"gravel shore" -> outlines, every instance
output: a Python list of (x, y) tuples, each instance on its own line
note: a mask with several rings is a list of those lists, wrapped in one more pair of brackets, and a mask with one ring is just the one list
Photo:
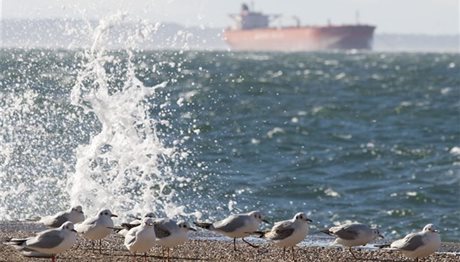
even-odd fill
[[(252, 248), (238, 240), (237, 252), (233, 250), (233, 241), (206, 239), (192, 236), (192, 240), (183, 245), (171, 250), (171, 261), (242, 261), (246, 262), (253, 261), (294, 261), (290, 249), (283, 255), (283, 250), (265, 242), (260, 242), (260, 248)], [(338, 261), (414, 261), (404, 257), (397, 252), (392, 252), (385, 250), (378, 250), (366, 248), (355, 248), (354, 252), (359, 260), (354, 259), (348, 250), (337, 247), (302, 246), (295, 248), (294, 257), (296, 261), (313, 261), (317, 262)], [(58, 261), (73, 261), (77, 262), (90, 261), (133, 261), (133, 257), (123, 245), (123, 239), (117, 235), (113, 235), (103, 242), (102, 254), (97, 250), (92, 250), (91, 242), (79, 239), (76, 247), (58, 256)], [(445, 262), (460, 261), (460, 243), (444, 243), (440, 252), (423, 259), (419, 259), (419, 261)], [(2, 241), (14, 237), (30, 236), (39, 231), (35, 226), (23, 227), (19, 230), (15, 225), (0, 223), (0, 237)], [(26, 258), (22, 256), (12, 247), (0, 243), (0, 261), (50, 261), (50, 259), (36, 258)], [(167, 260), (162, 255), (162, 249), (156, 246), (149, 253), (146, 261)], [(138, 257), (137, 261), (144, 261), (143, 257)]]

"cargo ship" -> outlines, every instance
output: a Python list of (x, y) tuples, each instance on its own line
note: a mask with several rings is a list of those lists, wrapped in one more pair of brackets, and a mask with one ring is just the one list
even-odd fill
[(323, 26), (301, 26), (298, 18), (296, 26), (278, 27), (270, 27), (270, 23), (274, 20), (280, 17), (280, 15), (266, 15), (260, 12), (252, 12), (247, 5), (243, 3), (240, 14), (229, 15), (236, 23), (233, 28), (229, 28), (224, 31), (224, 39), (232, 50), (243, 51), (283, 51), (290, 52), (307, 51), (357, 49), (368, 50), (372, 49), (373, 37), (375, 26), (356, 23), (352, 25), (334, 25), (330, 24)]

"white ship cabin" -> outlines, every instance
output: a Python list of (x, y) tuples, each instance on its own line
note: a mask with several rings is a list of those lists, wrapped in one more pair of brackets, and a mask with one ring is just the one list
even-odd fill
[(266, 28), (269, 26), (270, 18), (268, 15), (265, 15), (259, 12), (251, 12), (247, 4), (242, 4), (241, 10), (240, 14), (234, 14), (230, 15), (231, 18), (235, 20), (236, 24), (235, 29), (240, 30), (244, 30), (262, 28)]

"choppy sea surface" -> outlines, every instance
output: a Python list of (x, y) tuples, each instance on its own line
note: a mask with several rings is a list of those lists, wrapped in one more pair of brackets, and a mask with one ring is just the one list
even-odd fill
[(460, 241), (460, 54), (345, 52), (315, 53), (242, 53), (224, 52), (108, 50), (92, 48), (87, 50), (0, 49), (0, 220), (17, 220), (54, 213), (80, 203), (89, 215), (106, 206), (124, 218), (149, 211), (188, 220), (221, 218), (230, 213), (260, 210), (272, 221), (290, 218), (297, 212), (305, 211), (313, 221), (313, 230), (348, 221), (357, 221), (377, 226), (390, 238), (399, 237), (432, 222), (439, 227), (444, 241)]

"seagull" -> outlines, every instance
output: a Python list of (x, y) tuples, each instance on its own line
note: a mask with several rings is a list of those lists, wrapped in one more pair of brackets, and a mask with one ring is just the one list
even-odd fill
[(155, 244), (155, 239), (156, 239), (153, 219), (148, 217), (143, 219), (141, 225), (131, 228), (127, 233), (125, 237), (124, 244), (130, 252), (134, 253), (134, 257), (136, 254), (138, 252), (144, 253), (144, 259), (147, 253)]
[(85, 217), (81, 206), (75, 206), (70, 209), (71, 210), (66, 211), (62, 211), (54, 215), (44, 217), (39, 220), (39, 223), (41, 223), (48, 227), (57, 228), (67, 221), (69, 221), (75, 224), (79, 223), (83, 221), (84, 221)]
[(166, 218), (162, 219), (157, 219), (155, 222), (155, 234), (157, 238), (156, 244), (163, 247), (163, 258), (164, 256), (164, 248), (168, 249), (167, 250), (167, 256), (169, 261), (170, 253), (170, 248), (174, 247), (183, 243), (188, 240), (188, 231), (196, 231), (196, 229), (192, 228), (187, 222), (183, 221), (178, 223), (176, 221)]
[(76, 242), (77, 237), (73, 222), (67, 221), (58, 228), (49, 229), (41, 232), (36, 235), (37, 236), (22, 239), (14, 238), (4, 244), (15, 246), (14, 247), (23, 255), (29, 257), (51, 257), (53, 262), (55, 261), (55, 256), (71, 248)]
[(380, 233), (378, 229), (371, 229), (368, 225), (357, 223), (349, 223), (344, 225), (328, 228), (330, 229), (322, 230), (321, 232), (337, 237), (333, 244), (339, 244), (344, 246), (349, 247), (350, 252), (356, 260), (357, 259), (355, 255), (352, 251), (352, 246), (358, 246), (365, 245), (378, 237), (384, 238)]
[(283, 247), (283, 256), (285, 255), (286, 247), (292, 247), (293, 260), (295, 260), (294, 253), (294, 246), (296, 245), (304, 239), (308, 233), (309, 230), (308, 223), (313, 221), (302, 212), (298, 212), (291, 220), (287, 220), (281, 221), (275, 223), (271, 230), (264, 232), (262, 232), (261, 237), (274, 241), (275, 245)]
[(75, 226), (77, 232), (82, 234), (84, 238), (91, 240), (100, 240), (99, 252), (101, 252), (101, 240), (107, 236), (112, 232), (114, 224), (113, 223), (112, 217), (118, 217), (112, 213), (109, 209), (103, 209), (99, 211), (97, 216), (87, 219), (81, 223)]
[(252, 212), (240, 214), (231, 215), (225, 219), (211, 223), (199, 222), (194, 222), (195, 225), (202, 228), (219, 233), (234, 239), (234, 250), (236, 250), (236, 239), (241, 237), (243, 241), (254, 248), (259, 247), (248, 242), (244, 238), (257, 231), (259, 226), (261, 222), (270, 223), (264, 219), (261, 213), (257, 211), (252, 211)]
[(427, 224), (422, 231), (416, 233), (412, 233), (407, 235), (403, 238), (395, 241), (391, 243), (390, 248), (401, 251), (404, 255), (410, 258), (416, 258), (416, 262), (420, 258), (428, 256), (432, 254), (441, 247), (441, 241), (440, 236), (438, 231), (433, 224)]

